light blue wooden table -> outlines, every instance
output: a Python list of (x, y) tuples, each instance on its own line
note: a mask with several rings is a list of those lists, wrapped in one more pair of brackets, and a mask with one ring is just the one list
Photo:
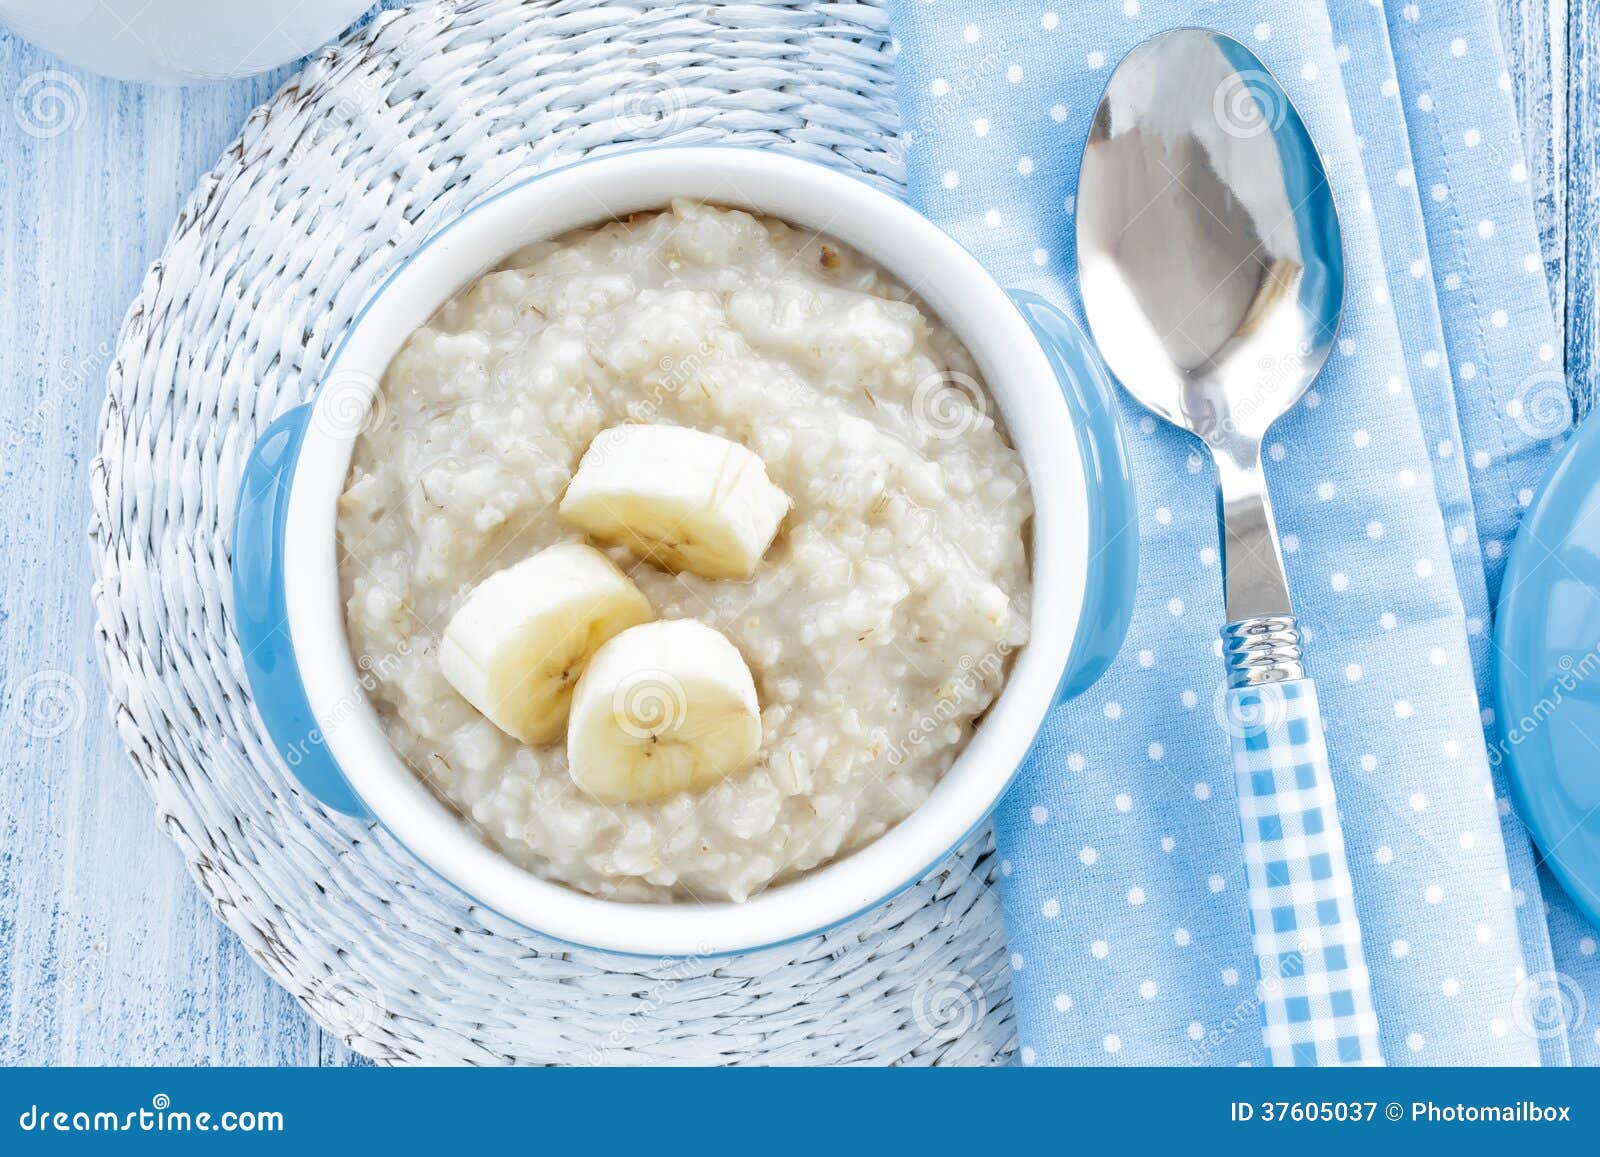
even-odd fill
[[(123, 313), (188, 193), (238, 131), (250, 109), (267, 99), (292, 70), (232, 84), (182, 90), (124, 85), (75, 72), (86, 93), (86, 116), (78, 128), (41, 142), (20, 133), (12, 100), (25, 77), (63, 64), (0, 31), (0, 713), (0, 1063), (338, 1064), (351, 1063), (257, 967), (209, 909), (154, 822), (153, 810), (107, 717), (94, 646), (86, 529), (89, 517), (87, 466), (93, 456), (105, 371)], [(1600, 333), (1593, 318), (1600, 237), (1600, 0), (1501, 0), (1547, 260), (1563, 273), (1551, 287), (1558, 317), (1566, 318), (1566, 364), (1579, 381), (1600, 366)], [(42, 688), (66, 714), (29, 719)]]

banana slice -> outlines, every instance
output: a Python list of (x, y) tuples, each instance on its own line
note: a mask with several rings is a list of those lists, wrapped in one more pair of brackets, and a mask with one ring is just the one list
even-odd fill
[(578, 682), (567, 733), (569, 773), (580, 790), (605, 803), (653, 802), (683, 791), (699, 791), (749, 766), (763, 741), (760, 711), (752, 674), (738, 650), (719, 632), (694, 619), (651, 622), (625, 630), (600, 648)]
[(559, 507), (562, 517), (600, 539), (628, 546), (636, 555), (670, 571), (688, 571), (709, 579), (749, 579), (771, 543), (792, 502), (769, 478), (761, 459), (740, 444), (701, 431), (668, 425), (624, 425), (601, 432), (587, 449)]
[(451, 685), (494, 725), (523, 742), (543, 745), (561, 738), (575, 685), (587, 661), (602, 644), (625, 629), (651, 620), (655, 615), (645, 596), (606, 556), (584, 543), (557, 544), (492, 575), (473, 590), (446, 627), (439, 653), (440, 666)]

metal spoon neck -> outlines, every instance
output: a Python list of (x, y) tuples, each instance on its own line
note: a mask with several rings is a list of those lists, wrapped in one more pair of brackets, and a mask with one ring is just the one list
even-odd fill
[(1240, 466), (1239, 462), (1224, 455), (1214, 455), (1218, 469), (1226, 613), (1231, 621), (1248, 621), (1263, 616), (1286, 615), (1292, 610), (1283, 559), (1264, 476), (1257, 465)]
[(1229, 623), (1221, 630), (1229, 686), (1236, 688), (1304, 679), (1299, 631), (1293, 615), (1264, 615)]

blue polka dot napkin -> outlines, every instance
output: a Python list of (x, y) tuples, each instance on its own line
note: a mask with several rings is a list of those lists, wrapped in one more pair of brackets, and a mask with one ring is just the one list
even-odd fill
[[(1266, 464), (1292, 587), (1319, 689), (1386, 1058), (1392, 1064), (1526, 1064), (1600, 1061), (1600, 964), (1591, 930), (1540, 872), (1486, 746), (1490, 608), (1516, 522), (1571, 422), (1511, 92), (1491, 0), (1395, 4), (1153, 0), (893, 0), (911, 198), (984, 261), (1003, 284), (1035, 291), (1077, 313), (1072, 221), (1079, 154), (1109, 71), (1141, 39), (1174, 26), (1210, 25), (1252, 46), (1284, 84), (1326, 157), (1343, 227), (1350, 283), (1338, 347), (1314, 389), (1270, 433)], [(1222, 675), (1217, 632), (1224, 619), (1212, 468), (1197, 444), (1122, 400), (1141, 500), (1141, 575), (1134, 624), (1116, 664), (1093, 689), (1053, 715), (996, 820), (1023, 1063), (1261, 1064), (1244, 874), (1227, 742), (1212, 712)]]

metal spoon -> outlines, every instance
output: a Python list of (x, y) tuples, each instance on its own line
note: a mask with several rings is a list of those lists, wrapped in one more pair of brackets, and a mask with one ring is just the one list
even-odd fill
[(1218, 470), (1227, 620), (1222, 630), (1227, 677), (1218, 697), (1218, 715), (1229, 735), (1236, 772), (1265, 1043), (1273, 1064), (1383, 1063), (1314, 686), (1307, 678), (1261, 464), (1262, 440), (1270, 424), (1302, 396), (1327, 359), (1343, 306), (1344, 272), (1338, 220), (1321, 159), (1285, 93), (1254, 54), (1233, 39), (1206, 30), (1184, 29), (1156, 36), (1133, 50), (1116, 69), (1098, 108), (1084, 152), (1077, 195), (1077, 259), (1082, 299), (1092, 335), (1114, 373), (1142, 406), (1206, 441)]

